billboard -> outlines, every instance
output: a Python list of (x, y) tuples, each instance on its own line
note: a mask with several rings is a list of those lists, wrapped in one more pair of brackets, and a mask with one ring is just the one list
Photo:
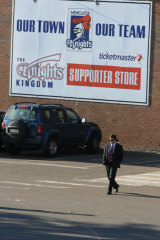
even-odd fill
[(98, 102), (105, 102), (140, 105), (148, 105), (149, 92), (150, 58), (151, 27), (152, 11), (152, 2), (148, 1), (136, 1), (114, 0), (98, 1), (98, 5), (95, 1), (36, 0), (13, 0), (12, 38), (10, 82), (10, 96), (16, 96), (61, 99)]

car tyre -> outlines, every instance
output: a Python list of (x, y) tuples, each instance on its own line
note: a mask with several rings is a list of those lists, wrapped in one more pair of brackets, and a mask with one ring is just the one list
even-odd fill
[(93, 134), (95, 135), (91, 135), (90, 139), (87, 145), (87, 149), (89, 153), (97, 153), (99, 150), (99, 142), (100, 144), (99, 139), (97, 134)]
[(47, 145), (47, 147), (44, 153), (45, 153), (46, 156), (51, 157), (55, 157), (59, 151), (59, 146), (58, 142), (56, 138), (53, 137), (49, 139)]

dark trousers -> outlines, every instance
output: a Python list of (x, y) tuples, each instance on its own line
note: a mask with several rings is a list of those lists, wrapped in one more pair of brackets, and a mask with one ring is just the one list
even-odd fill
[(119, 186), (115, 180), (116, 175), (117, 171), (117, 167), (109, 166), (105, 165), (108, 179), (109, 181), (108, 192), (112, 193), (110, 192), (112, 192), (112, 188), (117, 189)]

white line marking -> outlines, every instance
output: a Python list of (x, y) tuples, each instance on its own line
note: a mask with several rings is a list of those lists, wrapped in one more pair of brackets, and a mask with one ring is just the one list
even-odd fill
[(94, 183), (98, 182), (96, 183), (101, 182), (107, 182), (107, 180), (108, 182), (107, 177), (103, 178), (91, 179), (80, 179), (74, 178), (75, 181), (82, 181), (86, 182), (84, 181), (89, 182), (94, 182), (92, 183), (96, 182)]
[[(126, 176), (122, 176), (126, 178), (126, 179), (131, 178), (134, 180), (135, 179), (141, 179), (139, 180), (144, 179), (144, 180), (147, 179), (152, 181), (153, 180), (157, 180), (158, 178), (147, 177), (139, 176), (133, 176), (135, 175), (131, 176), (133, 175), (129, 176), (130, 175)], [(120, 177), (116, 179), (121, 179), (121, 177)], [(153, 176), (153, 175), (152, 174), (152, 176)], [(159, 175), (159, 177), (160, 177), (160, 176)], [(160, 179), (159, 178), (159, 180), (160, 180)]]
[(135, 184), (133, 183), (120, 183), (123, 185), (136, 186), (144, 186), (144, 184), (139, 183)]
[(37, 181), (40, 182), (49, 183), (53, 184), (51, 183), (58, 184), (70, 185), (75, 186), (79, 186), (94, 187), (99, 187), (102, 188), (107, 186), (95, 185), (82, 184), (76, 183), (72, 183), (62, 182), (52, 181), (42, 180)]
[[(104, 183), (108, 184), (108, 182), (109, 182), (107, 178), (100, 178), (96, 180), (96, 179), (91, 180), (93, 179), (89, 180), (83, 179), (74, 179), (77, 181), (91, 182), (98, 182), (96, 183), (100, 182), (98, 183)], [(123, 185), (129, 185), (136, 186), (140, 186), (140, 185), (135, 183), (135, 184), (126, 183)]]
[(101, 238), (97, 233), (97, 232), (90, 227), (88, 227), (84, 225), (82, 225), (82, 226), (91, 232), (94, 236), (91, 237), (94, 237), (95, 235), (96, 239), (102, 240), (101, 239)]
[(53, 186), (45, 185), (38, 184), (24, 183), (17, 182), (5, 181), (0, 181), (0, 183), (10, 184), (21, 185), (29, 186), (40, 187), (56, 188), (69, 188), (67, 187), (59, 186), (61, 187), (57, 186)]
[(143, 183), (157, 184), (158, 184), (159, 186), (160, 182), (149, 181), (143, 180), (127, 179), (123, 178), (117, 178), (118, 181), (125, 181), (138, 182), (142, 183), (145, 182)]
[(25, 190), (29, 190), (31, 188), (22, 188), (18, 187), (4, 186), (0, 186), (0, 188), (4, 188), (13, 189), (18, 189)]
[(44, 163), (46, 164), (40, 163), (26, 162), (20, 162), (6, 161), (0, 161), (0, 163), (6, 163), (13, 164), (28, 165), (33, 165), (44, 166), (57, 167), (66, 168), (81, 169), (87, 170), (89, 168), (87, 167), (74, 166), (68, 165), (62, 165), (54, 164), (50, 164)]
[[(154, 172), (146, 173), (131, 175), (120, 176), (116, 178), (121, 184), (125, 185), (138, 186), (142, 186), (146, 185), (151, 186), (160, 187), (160, 171), (156, 171)], [(78, 181), (94, 183), (107, 183), (108, 185), (108, 180), (106, 176), (105, 178), (87, 179), (80, 179), (74, 178), (75, 181)], [(157, 176), (159, 177), (156, 177)]]

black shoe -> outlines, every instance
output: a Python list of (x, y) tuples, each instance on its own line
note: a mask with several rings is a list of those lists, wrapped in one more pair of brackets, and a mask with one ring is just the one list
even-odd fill
[(119, 189), (119, 186), (117, 186), (116, 190), (115, 188), (115, 193), (118, 193)]
[(107, 192), (107, 195), (111, 195), (113, 193), (111, 192)]

